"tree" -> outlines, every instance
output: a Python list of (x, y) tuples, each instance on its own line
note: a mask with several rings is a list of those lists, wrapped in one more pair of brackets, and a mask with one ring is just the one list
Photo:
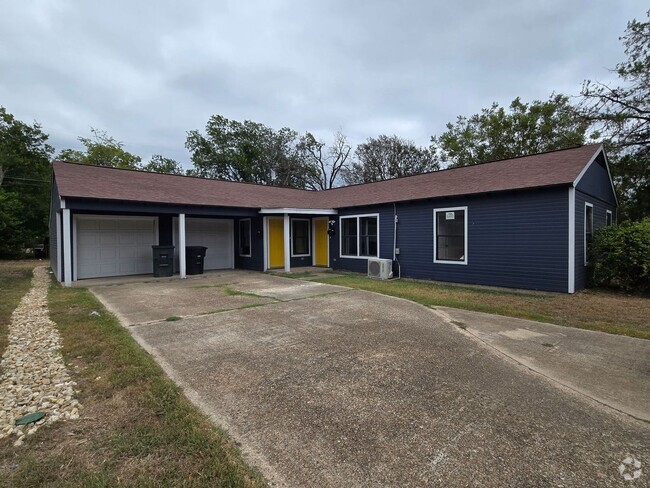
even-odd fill
[(63, 149), (56, 158), (66, 161), (110, 167), (129, 169), (140, 169), (141, 158), (123, 149), (123, 143), (108, 135), (105, 131), (101, 131), (97, 129), (91, 128), (92, 138), (80, 137), (78, 139), (85, 147), (85, 151), (81, 151), (72, 149)]
[[(588, 80), (583, 84), (582, 93), (581, 110), (586, 119), (593, 124), (597, 136), (603, 136), (609, 154), (613, 176), (619, 195), (621, 205), (620, 218), (639, 219), (650, 214), (650, 22), (640, 22), (635, 19), (628, 23), (622, 39), (628, 59), (618, 64), (614, 70), (620, 79), (620, 86), (612, 86), (601, 82)], [(650, 21), (650, 9), (647, 14)]]
[(297, 133), (287, 128), (275, 130), (262, 124), (250, 121), (239, 122), (220, 115), (213, 115), (205, 126), (205, 135), (196, 130), (190, 131), (187, 136), (186, 147), (192, 153), (191, 157), (194, 167), (187, 173), (196, 176), (262, 184), (304, 188), (306, 171), (298, 157), (295, 148)]
[(567, 96), (559, 94), (552, 94), (548, 101), (534, 101), (530, 104), (524, 103), (518, 97), (511, 103), (508, 111), (496, 104), (468, 118), (459, 115), (455, 124), (449, 123), (445, 132), (438, 137), (432, 137), (430, 150), (451, 167), (464, 166), (488, 161), (504, 159), (580, 145), (584, 143), (588, 123), (570, 103)]
[(173, 159), (164, 157), (158, 154), (156, 154), (151, 157), (151, 159), (143, 168), (145, 171), (169, 174), (181, 175), (186, 174), (182, 167), (180, 163)]
[(315, 190), (323, 190), (335, 187), (342, 173), (348, 169), (349, 160), (351, 156), (352, 148), (347, 139), (341, 132), (336, 132), (332, 143), (328, 148), (324, 140), (317, 140), (313, 134), (307, 131), (297, 144), (297, 149), (304, 173), (305, 188)]
[(5, 107), (0, 107), (0, 257), (17, 257), (21, 255), (22, 249), (43, 241), (48, 232), (48, 216), (50, 189), (50, 161), (53, 149), (47, 142), (48, 135), (44, 133), (38, 123), (29, 125), (17, 119), (6, 111)]
[(346, 184), (365, 183), (418, 174), (439, 169), (439, 165), (429, 149), (416, 146), (414, 142), (395, 136), (380, 135), (376, 138), (368, 138), (365, 143), (360, 144), (355, 151), (357, 161), (353, 162), (350, 168), (342, 173)]

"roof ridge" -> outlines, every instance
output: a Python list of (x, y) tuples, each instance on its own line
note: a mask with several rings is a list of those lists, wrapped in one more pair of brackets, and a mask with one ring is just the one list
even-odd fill
[(68, 165), (74, 165), (86, 167), (99, 168), (105, 170), (127, 171), (137, 173), (155, 175), (159, 175), (169, 177), (176, 177), (189, 178), (207, 181), (212, 181), (237, 184), (258, 186), (259, 187), (279, 188), (283, 189), (301, 191), (312, 193), (317, 193), (317, 190), (311, 190), (279, 185), (271, 185), (259, 183), (238, 181), (189, 175), (183, 174), (159, 173), (160, 172), (147, 171), (143, 169), (123, 168), (90, 164), (78, 162), (65, 161), (60, 159), (53, 159), (50, 163), (62, 163)]

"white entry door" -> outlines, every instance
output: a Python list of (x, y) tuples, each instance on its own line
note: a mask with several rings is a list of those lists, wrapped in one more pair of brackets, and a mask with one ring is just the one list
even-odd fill
[(76, 279), (142, 274), (148, 274), (153, 272), (152, 246), (158, 243), (157, 217), (117, 217), (111, 216), (77, 215), (75, 219), (75, 233), (74, 246), (76, 258), (74, 262)]
[[(186, 246), (203, 246), (207, 247), (204, 265), (204, 270), (225, 269), (230, 269), (234, 268), (234, 234), (233, 230), (234, 226), (232, 219), (218, 219), (186, 218)], [(174, 230), (175, 252), (176, 260), (175, 269), (179, 269), (178, 264), (178, 219), (174, 218)]]

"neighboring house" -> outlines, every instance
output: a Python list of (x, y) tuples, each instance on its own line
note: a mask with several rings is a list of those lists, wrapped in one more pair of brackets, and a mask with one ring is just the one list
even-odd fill
[[(66, 284), (85, 278), (152, 273), (152, 244), (172, 244), (181, 249), (188, 245), (207, 245), (206, 269), (243, 269), (262, 270), (316, 265), (365, 273), (369, 256), (390, 259), (402, 277), (573, 293), (586, 285), (585, 250), (595, 228), (615, 222), (617, 202), (605, 154), (601, 145), (586, 145), (581, 147), (323, 191), (311, 191), (100, 167), (54, 161), (53, 166), (53, 187), (51, 213), (51, 260), (56, 277)], [(177, 254), (177, 268), (183, 278), (186, 274), (184, 253)]]

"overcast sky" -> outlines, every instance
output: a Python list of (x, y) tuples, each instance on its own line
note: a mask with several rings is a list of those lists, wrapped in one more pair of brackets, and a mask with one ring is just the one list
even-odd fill
[(645, 18), (646, 1), (547, 0), (529, 1), (482, 0), (468, 1), (308, 1), (231, 1), (111, 0), (107, 2), (55, 0), (0, 0), (0, 104), (21, 120), (40, 122), (57, 150), (80, 146), (76, 137), (90, 135), (90, 127), (104, 130), (146, 161), (155, 152), (174, 158), (189, 167), (189, 154), (184, 147), (187, 130), (202, 129), (210, 116), (217, 113), (236, 120), (250, 119), (277, 128), (286, 126), (300, 132), (310, 131), (325, 139), (339, 129), (355, 143), (383, 133), (399, 135), (425, 145), (459, 114), (471, 115), (494, 101), (506, 105), (518, 95), (525, 101), (547, 98), (553, 91), (577, 95), (583, 79), (610, 79), (607, 69), (625, 58), (619, 38), (631, 18)]

